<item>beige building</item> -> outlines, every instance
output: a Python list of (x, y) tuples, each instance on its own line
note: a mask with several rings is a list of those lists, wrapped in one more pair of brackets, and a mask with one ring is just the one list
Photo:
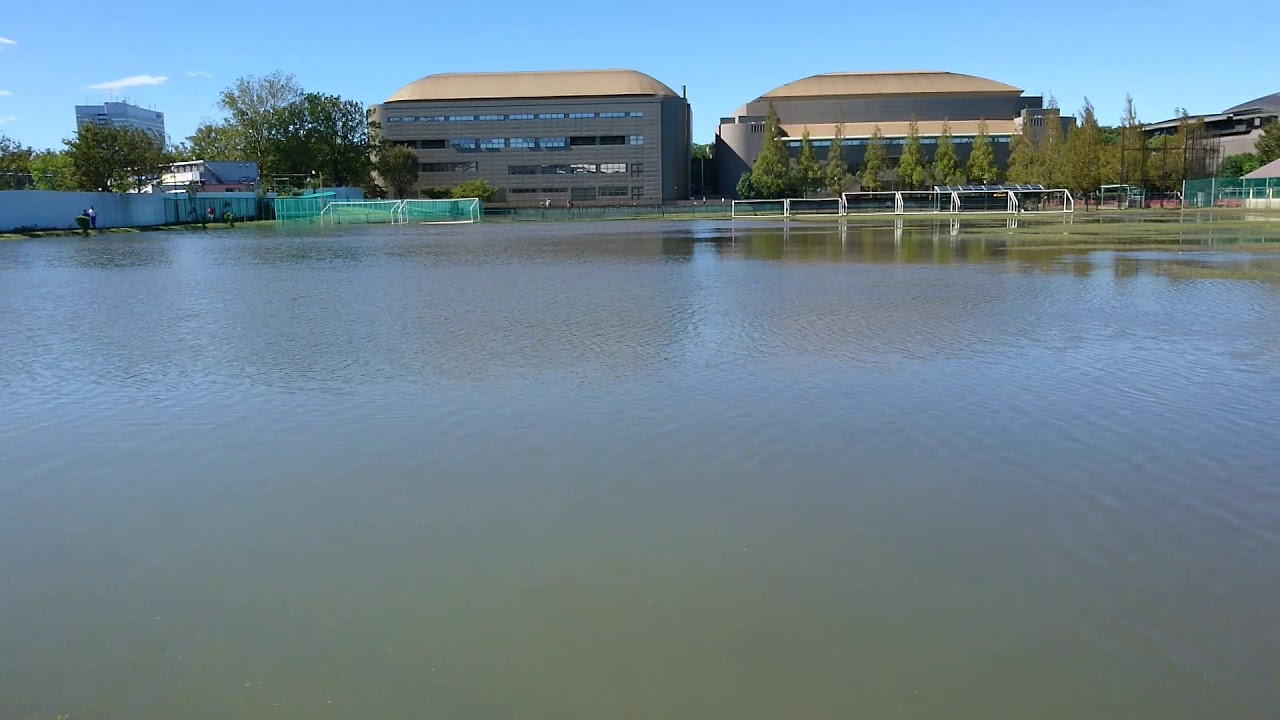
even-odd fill
[(688, 198), (691, 113), (686, 98), (652, 77), (633, 70), (592, 70), (584, 71), (444, 74), (427, 76), (406, 85), (373, 110), (390, 142), (417, 150), (421, 163), (416, 192), (422, 194), (479, 177), (499, 189), (493, 202), (506, 205), (573, 204), (597, 205), (652, 204)]

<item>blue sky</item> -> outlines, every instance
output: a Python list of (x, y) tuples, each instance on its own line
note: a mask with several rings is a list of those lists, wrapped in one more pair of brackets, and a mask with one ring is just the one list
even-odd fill
[[(56, 146), (74, 130), (74, 105), (117, 98), (162, 110), (172, 139), (183, 140), (203, 118), (217, 118), (217, 92), (239, 76), (281, 70), (295, 74), (306, 89), (337, 94), (371, 105), (420, 76), (440, 72), (569, 69), (623, 67), (644, 71), (678, 90), (685, 85), (693, 105), (696, 141), (710, 141), (719, 117), (776, 86), (822, 72), (924, 69), (970, 73), (1013, 84), (1035, 94), (1053, 92), (1065, 110), (1075, 112), (1088, 95), (1104, 123), (1118, 121), (1126, 92), (1132, 94), (1144, 121), (1167, 119), (1179, 105), (1195, 113), (1216, 111), (1280, 89), (1280, 82), (1256, 60), (1272, 48), (1234, 27), (1240, 20), (1252, 28), (1280, 27), (1280, 3), (1262, 2), (1224, 12), (1248, 14), (1234, 19), (1215, 17), (1212, 7), (1180, 0), (1158, 4), (1127, 2), (1028, 3), (992, 0), (982, 3), (834, 3), (827, 7), (769, 2), (708, 2), (664, 0), (456, 3), (311, 0), (305, 3), (241, 2), (163, 4), (9, 0), (0, 16), (0, 132), (38, 148)], [(670, 18), (661, 27), (648, 23), (654, 17)]]

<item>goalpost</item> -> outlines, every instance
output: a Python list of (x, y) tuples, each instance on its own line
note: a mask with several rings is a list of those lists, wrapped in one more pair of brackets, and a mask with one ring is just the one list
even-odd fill
[(483, 202), (477, 198), (467, 198), (465, 199), (411, 199), (402, 201), (399, 210), (399, 220), (401, 224), (415, 223), (420, 224), (454, 224), (479, 222), (483, 215)]
[(838, 216), (843, 214), (843, 205), (840, 198), (791, 198), (786, 201), (786, 208), (788, 216), (812, 216), (833, 215)]
[(731, 218), (748, 217), (787, 217), (787, 201), (782, 199), (776, 200), (732, 200), (731, 213)]
[(320, 213), (320, 224), (367, 224), (376, 223), (397, 224), (401, 222), (399, 214), (400, 201), (392, 200), (345, 200), (329, 202)]

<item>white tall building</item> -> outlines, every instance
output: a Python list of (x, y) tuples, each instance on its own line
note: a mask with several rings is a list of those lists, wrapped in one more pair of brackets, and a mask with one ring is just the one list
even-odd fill
[(77, 127), (88, 124), (117, 127), (133, 127), (149, 131), (161, 138), (165, 138), (164, 114), (160, 112), (139, 107), (122, 102), (106, 102), (101, 105), (90, 105), (76, 106)]

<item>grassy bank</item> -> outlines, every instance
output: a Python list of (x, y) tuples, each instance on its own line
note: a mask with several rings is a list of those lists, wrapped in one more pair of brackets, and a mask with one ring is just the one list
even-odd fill
[[(226, 223), (209, 223), (206, 227), (199, 224), (184, 224), (134, 228), (109, 228), (97, 229), (89, 231), (89, 237), (94, 237), (102, 235), (126, 235), (142, 233), (192, 230), (203, 229), (229, 229), (233, 227), (245, 227), (275, 225), (275, 221), (247, 221), (237, 222), (234, 226)], [(53, 230), (37, 230), (15, 231), (0, 233), (0, 240), (16, 240), (78, 236), (84, 234), (78, 229), (55, 229)]]

